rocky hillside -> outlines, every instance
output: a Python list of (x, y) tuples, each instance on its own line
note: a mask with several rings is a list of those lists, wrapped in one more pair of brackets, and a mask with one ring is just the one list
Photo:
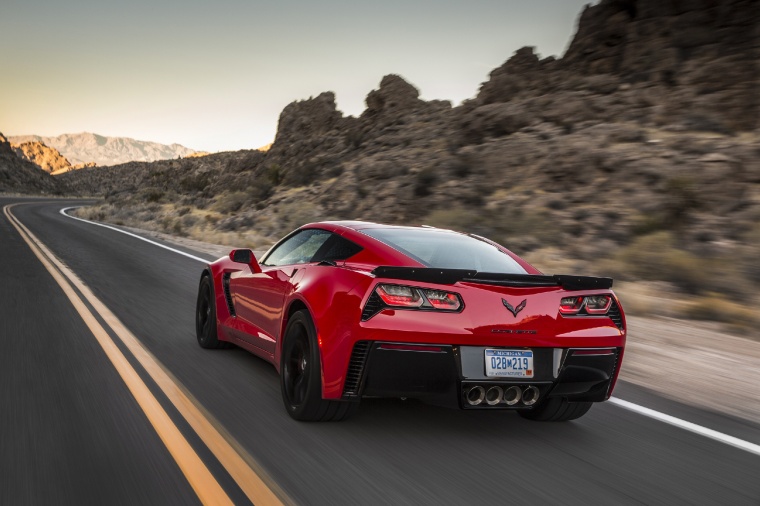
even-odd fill
[(77, 134), (65, 134), (55, 137), (44, 137), (33, 135), (15, 136), (8, 139), (13, 143), (40, 142), (57, 150), (73, 165), (94, 163), (100, 166), (116, 165), (132, 161), (152, 161), (182, 157), (195, 153), (195, 151), (178, 144), (167, 145), (121, 137), (107, 137), (91, 133), (81, 133)]
[(0, 132), (0, 192), (30, 194), (62, 194), (68, 187), (55, 179), (37, 165), (19, 157), (5, 137)]
[(71, 170), (72, 167), (68, 160), (64, 157), (55, 148), (51, 148), (38, 141), (17, 144), (12, 144), (13, 149), (19, 157), (36, 165), (46, 172), (51, 173)]
[(455, 108), (449, 102), (420, 100), (418, 90), (399, 76), (387, 75), (369, 95), (361, 117), (344, 117), (330, 92), (288, 105), (281, 113), (275, 142), (266, 153), (256, 151), (110, 168), (106, 172), (83, 170), (63, 176), (86, 193), (103, 193), (106, 203), (88, 212), (91, 217), (218, 241), (260, 245), (305, 222), (328, 218), (352, 218), (398, 223), (425, 223), (477, 232), (504, 243), (549, 271), (583, 271), (651, 282), (650, 295), (689, 294), (688, 303), (673, 310), (694, 318), (718, 318), (749, 329), (760, 322), (752, 306), (760, 276), (757, 260), (760, 256), (760, 57), (760, 0), (692, 1), (604, 0), (581, 13), (577, 32), (564, 57), (539, 59), (532, 48), (522, 48), (492, 73), (475, 98)]

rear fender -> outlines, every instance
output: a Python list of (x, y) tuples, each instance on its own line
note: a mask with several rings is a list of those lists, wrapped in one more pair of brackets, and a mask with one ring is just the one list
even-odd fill
[[(353, 328), (360, 321), (362, 297), (373, 279), (365, 273), (328, 265), (311, 265), (301, 270), (303, 274), (298, 281), (294, 292), (287, 298), (286, 309), (283, 313), (280, 335), (284, 335), (288, 315), (295, 304), (302, 304), (309, 312), (315, 327), (320, 354), (323, 398), (330, 399), (340, 398), (342, 394), (343, 381), (350, 358)], [(278, 339), (275, 355), (275, 364), (279, 367), (281, 353), (282, 339)]]

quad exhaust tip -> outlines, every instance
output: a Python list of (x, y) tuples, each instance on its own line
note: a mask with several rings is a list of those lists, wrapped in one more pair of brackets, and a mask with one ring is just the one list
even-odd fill
[(519, 387), (515, 386), (510, 386), (512, 387), (507, 388), (504, 393), (504, 397), (505, 403), (509, 406), (515, 405), (521, 400), (522, 396), (522, 392)]
[(529, 406), (533, 405), (538, 401), (539, 395), (539, 390), (534, 386), (528, 386), (523, 390), (522, 394), (522, 398), (524, 405)]
[(508, 406), (514, 406), (521, 402), (525, 406), (532, 406), (539, 400), (540, 392), (536, 386), (530, 385), (523, 388), (516, 385), (505, 387), (495, 385), (487, 388), (480, 385), (475, 385), (465, 389), (464, 392), (466, 403), (471, 406), (477, 406), (484, 404), (491, 406), (496, 406), (503, 403)]
[(482, 403), (486, 396), (485, 389), (481, 386), (475, 386), (466, 391), (466, 399), (469, 405), (476, 406)]
[(491, 386), (487, 391), (485, 396), (485, 400), (488, 405), (491, 406), (499, 404), (504, 398), (504, 392), (502, 388), (498, 386)]

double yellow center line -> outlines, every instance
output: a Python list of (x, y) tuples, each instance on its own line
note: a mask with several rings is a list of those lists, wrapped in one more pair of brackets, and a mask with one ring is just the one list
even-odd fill
[(82, 296), (126, 347), (239, 486), (253, 504), (279, 505), (293, 503), (268, 477), (261, 467), (142, 344), (106, 306), (94, 295), (90, 289), (11, 213), (12, 204), (3, 208), (4, 214), (60, 286), (101, 346), (203, 504), (216, 505), (232, 504), (231, 500), (196, 452), (188, 442), (114, 341), (82, 299)]

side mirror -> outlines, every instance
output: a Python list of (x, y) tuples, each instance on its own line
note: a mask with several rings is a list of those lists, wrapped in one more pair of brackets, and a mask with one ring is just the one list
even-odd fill
[(229, 256), (230, 260), (236, 263), (240, 263), (248, 265), (254, 273), (258, 273), (262, 272), (262, 271), (258, 263), (252, 250), (248, 249), (235, 249), (230, 252)]

